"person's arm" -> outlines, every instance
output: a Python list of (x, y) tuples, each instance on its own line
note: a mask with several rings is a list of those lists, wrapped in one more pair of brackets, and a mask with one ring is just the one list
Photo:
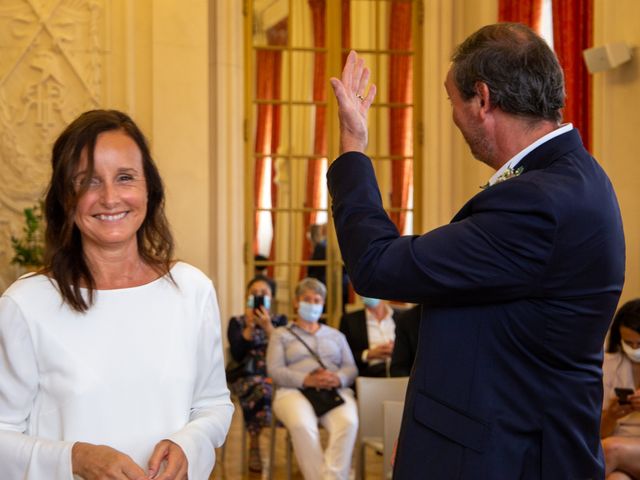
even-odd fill
[(348, 313), (342, 316), (340, 323), (339, 329), (346, 339), (359, 372), (363, 372), (367, 368), (366, 355), (362, 355), (369, 349), (365, 348), (359, 348), (359, 343), (352, 328), (351, 316)]
[(439, 228), (420, 236), (401, 236), (383, 208), (380, 193), (371, 161), (362, 153), (367, 143), (367, 114), (375, 93), (374, 85), (366, 95), (369, 73), (353, 51), (349, 56), (340, 80), (332, 77), (331, 82), (337, 99), (340, 122), (341, 151), (345, 153), (332, 164), (327, 174), (329, 192), (332, 198), (332, 210), (341, 253), (354, 288), (362, 295), (435, 305), (473, 305), (506, 301), (533, 295), (544, 287), (539, 283), (552, 255), (557, 226), (553, 206), (542, 187), (518, 177), (485, 190), (475, 199), (473, 214), (461, 220)]
[(232, 317), (228, 325), (227, 335), (231, 354), (235, 361), (240, 362), (244, 359), (252, 345), (252, 342), (245, 339), (243, 332), (244, 328), (236, 317)]
[(284, 343), (284, 338), (288, 333), (285, 327), (277, 327), (274, 331), (270, 338), (267, 349), (266, 358), (267, 368), (267, 372), (277, 386), (293, 388), (302, 388), (306, 377), (307, 373), (294, 370), (288, 367), (286, 357)]
[(6, 296), (0, 298), (0, 467), (2, 478), (32, 480), (48, 479), (55, 480), (69, 480), (73, 477), (71, 458), (71, 453), (74, 442), (50, 440), (25, 434), (30, 413), (38, 390), (39, 376), (35, 351), (30, 332), (22, 313), (14, 301)]
[(189, 421), (183, 428), (167, 438), (180, 447), (188, 459), (188, 479), (208, 478), (215, 463), (215, 449), (223, 444), (229, 429), (234, 409), (226, 384), (222, 347), (221, 329), (219, 311), (215, 292), (212, 287), (201, 308), (202, 318), (198, 335), (198, 360), (195, 385)]
[(408, 311), (399, 314), (396, 322), (395, 339), (391, 360), (390, 369), (390, 375), (394, 377), (410, 376), (413, 360), (411, 353), (411, 345), (406, 328), (409, 324), (407, 316), (413, 313)]

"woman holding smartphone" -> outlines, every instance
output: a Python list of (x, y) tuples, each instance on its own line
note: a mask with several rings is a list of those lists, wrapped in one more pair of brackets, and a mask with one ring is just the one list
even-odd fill
[(603, 366), (604, 397), (601, 424), (601, 434), (606, 466), (605, 472), (607, 480), (640, 479), (640, 298), (628, 302), (619, 309), (612, 323)]
[(266, 363), (265, 358), (268, 341), (274, 327), (286, 325), (288, 319), (283, 315), (272, 315), (271, 310), (273, 291), (268, 277), (257, 275), (247, 284), (247, 303), (245, 314), (231, 318), (228, 328), (228, 338), (232, 357), (237, 363), (245, 366), (243, 375), (231, 382), (229, 386), (233, 394), (238, 397), (243, 413), (244, 420), (250, 439), (249, 469), (254, 472), (259, 472), (263, 469), (259, 445), (260, 430), (271, 422), (272, 383), (266, 372)]

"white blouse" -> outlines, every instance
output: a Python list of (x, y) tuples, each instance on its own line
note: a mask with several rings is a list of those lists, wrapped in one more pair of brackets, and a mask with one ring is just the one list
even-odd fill
[(190, 480), (207, 480), (215, 462), (215, 448), (223, 443), (230, 425), (233, 409), (225, 379), (218, 305), (212, 282), (201, 272), (186, 263), (177, 263), (170, 272), (177, 286), (164, 277), (142, 286), (122, 289), (96, 291), (94, 303), (85, 314), (76, 312), (63, 303), (54, 283), (42, 275), (24, 277), (13, 284), (0, 298), (0, 467), (2, 478), (33, 480), (72, 480), (71, 449), (75, 441), (107, 445), (127, 454), (146, 472), (149, 458), (156, 444), (163, 439), (169, 439), (180, 446), (188, 459)]
[[(636, 389), (634, 383), (631, 360), (622, 352), (616, 353), (605, 353), (603, 365), (603, 409), (607, 407), (611, 401), (615, 396), (615, 387)], [(640, 412), (633, 412), (628, 415), (619, 419), (612, 436), (632, 436), (636, 437), (640, 436)]]

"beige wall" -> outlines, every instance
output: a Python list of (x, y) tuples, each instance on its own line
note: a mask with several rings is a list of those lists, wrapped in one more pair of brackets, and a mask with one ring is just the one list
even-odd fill
[[(209, 1), (205, 0), (115, 0), (104, 3), (105, 29), (101, 37), (98, 104), (128, 110), (150, 137), (153, 151), (167, 185), (169, 215), (178, 243), (178, 256), (200, 267), (215, 280), (224, 317), (241, 310), (243, 293), (243, 112), (243, 21), (241, 3), (234, 0)], [(453, 46), (478, 27), (495, 20), (497, 0), (425, 1), (424, 58), (425, 97), (422, 183), (424, 187), (421, 224), (428, 229), (446, 222), (492, 173), (472, 158), (450, 119), (450, 110), (442, 85)], [(611, 177), (619, 196), (627, 233), (628, 268), (624, 299), (639, 295), (640, 194), (638, 188), (640, 173), (633, 142), (640, 126), (640, 85), (638, 60), (634, 58), (630, 64), (594, 76), (594, 153)], [(0, 147), (0, 290), (16, 272), (7, 265), (10, 254), (7, 237), (20, 229), (20, 210), (37, 198), (48, 168), (46, 157), (39, 157), (38, 164), (26, 159), (28, 168), (40, 171), (31, 179), (16, 171), (10, 176), (4, 165), (16, 158)], [(640, 45), (640, 32), (637, 28), (640, 6), (635, 0), (596, 1), (595, 43), (624, 40), (634, 46)], [(19, 82), (27, 82), (27, 76), (7, 82), (2, 79), (12, 58), (6, 53), (0, 63), (0, 121), (7, 123), (9, 106), (21, 105)], [(45, 139), (30, 134), (31, 147), (48, 150), (53, 133)], [(5, 52), (6, 43), (20, 40), (2, 33), (0, 39)], [(76, 79), (67, 81), (71, 91), (80, 92)], [(7, 129), (0, 132), (0, 140), (7, 142)], [(59, 114), (57, 128), (64, 124), (65, 117)], [(78, 101), (77, 110), (92, 103)], [(18, 136), (24, 150), (28, 141)]]
[(640, 16), (640, 2), (633, 0), (618, 0), (614, 2), (603, 0), (595, 0), (595, 16), (594, 45), (603, 45), (607, 43), (623, 41), (633, 47), (633, 56), (631, 61), (613, 70), (593, 74), (594, 122), (594, 154), (611, 178), (619, 200), (623, 218), (627, 248), (626, 281), (621, 302), (640, 296), (640, 161), (637, 148), (640, 125), (640, 63), (637, 57), (640, 44), (640, 31), (637, 20)]

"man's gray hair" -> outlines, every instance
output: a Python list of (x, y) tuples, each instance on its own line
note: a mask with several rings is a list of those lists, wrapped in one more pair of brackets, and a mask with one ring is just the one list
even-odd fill
[(546, 41), (525, 25), (514, 23), (499, 23), (483, 27), (474, 33), (459, 45), (452, 56), (452, 68), (453, 78), (463, 100), (467, 101), (478, 94), (477, 83), (481, 82), (487, 84), (490, 94), (490, 102), (506, 113), (527, 117), (535, 121), (543, 119), (560, 122), (562, 118), (561, 109), (565, 103), (564, 79), (562, 69), (555, 54), (549, 47)]
[(323, 299), (326, 299), (326, 295), (327, 291), (325, 285), (317, 279), (310, 277), (308, 277), (301, 280), (297, 285), (295, 291), (295, 296), (296, 298), (300, 297), (303, 293), (309, 290), (321, 295)]

